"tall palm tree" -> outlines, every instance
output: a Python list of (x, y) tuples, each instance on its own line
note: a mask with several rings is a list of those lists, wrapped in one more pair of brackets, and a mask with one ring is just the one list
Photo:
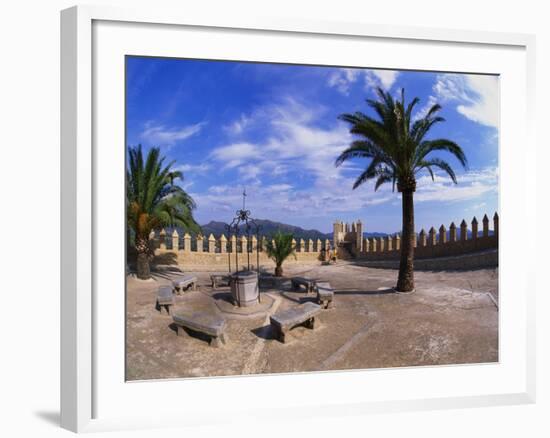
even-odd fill
[(293, 235), (289, 233), (282, 233), (279, 229), (274, 235), (272, 240), (268, 240), (266, 243), (266, 254), (276, 263), (275, 276), (280, 277), (283, 275), (282, 263), (292, 254), (296, 259), (295, 249), (293, 243)]
[(351, 124), (350, 132), (359, 137), (345, 150), (338, 157), (335, 164), (339, 166), (346, 161), (353, 158), (369, 158), (370, 162), (367, 167), (358, 177), (353, 186), (354, 190), (370, 179), (375, 179), (375, 190), (385, 183), (391, 183), (402, 195), (402, 241), (398, 279), (396, 291), (412, 291), (414, 287), (414, 208), (413, 195), (416, 189), (416, 177), (419, 172), (426, 170), (434, 181), (434, 168), (439, 169), (448, 175), (455, 184), (457, 183), (455, 172), (449, 163), (437, 157), (428, 156), (435, 152), (447, 152), (454, 156), (465, 169), (468, 161), (461, 147), (451, 140), (442, 138), (429, 140), (425, 138), (431, 128), (446, 119), (437, 115), (441, 108), (440, 104), (434, 104), (423, 117), (414, 120), (412, 116), (413, 110), (419, 99), (415, 98), (406, 105), (405, 98), (405, 91), (401, 88), (401, 98), (394, 100), (390, 94), (379, 87), (377, 90), (378, 100), (365, 100), (377, 117), (371, 117), (361, 112), (342, 114), (339, 118)]
[(192, 211), (196, 206), (192, 198), (180, 187), (174, 184), (174, 180), (183, 178), (183, 174), (179, 171), (172, 169), (174, 161), (164, 165), (165, 157), (161, 157), (159, 148), (150, 149), (144, 161), (141, 145), (134, 148), (130, 147), (128, 165), (126, 173), (127, 187), (127, 226), (134, 234), (134, 243), (137, 254), (137, 275), (141, 280), (150, 278), (149, 256), (150, 257), (149, 235), (153, 229), (165, 226), (178, 226), (191, 231), (196, 231), (200, 228), (193, 218)]

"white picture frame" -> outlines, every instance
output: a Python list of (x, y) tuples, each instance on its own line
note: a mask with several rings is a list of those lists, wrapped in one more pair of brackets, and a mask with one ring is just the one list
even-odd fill
[[(519, 201), (531, 207), (536, 203), (535, 175), (520, 166), (507, 166), (506, 144), (520, 138), (526, 151), (535, 152), (532, 122), (534, 118), (534, 36), (526, 35), (379, 25), (252, 17), (228, 20), (215, 15), (201, 16), (180, 11), (137, 10), (79, 5), (61, 12), (61, 254), (61, 426), (75, 432), (135, 428), (160, 427), (232, 421), (235, 414), (268, 420), (272, 407), (260, 407), (246, 397), (261, 391), (276, 391), (273, 398), (277, 400), (277, 387), (315, 384), (322, 378), (325, 393), (333, 394), (330, 401), (315, 393), (300, 405), (300, 416), (318, 416), (352, 414), (528, 403), (535, 401), (535, 313), (534, 309), (535, 275), (525, 254), (534, 254), (532, 241), (522, 242), (521, 254), (512, 239), (507, 240), (506, 232), (520, 223), (534, 223), (535, 208), (512, 208)], [(505, 93), (517, 101), (524, 126), (503, 129), (502, 152), (501, 213), (501, 268), (517, 261), (516, 279), (501, 274), (500, 280), (518, 289), (517, 295), (502, 293), (501, 325), (504, 338), (499, 342), (505, 354), (491, 372), (498, 376), (491, 386), (480, 386), (478, 392), (465, 388), (447, 392), (443, 385), (438, 393), (434, 385), (429, 394), (419, 397), (418, 389), (388, 391), (388, 397), (359, 395), (351, 390), (367, 380), (373, 392), (384, 390), (375, 386), (372, 376), (382, 383), (388, 374), (400, 387), (414, 375), (415, 382), (431, 379), (445, 381), (453, 374), (453, 379), (474, 378), (488, 372), (486, 365), (457, 368), (449, 367), (328, 373), (320, 375), (301, 374), (278, 377), (269, 376), (131, 383), (121, 382), (119, 370), (111, 382), (98, 351), (115, 352), (113, 369), (118, 370), (124, 359), (124, 351), (117, 353), (121, 343), (106, 346), (104, 328), (113, 329), (115, 340), (124, 328), (124, 314), (102, 311), (105, 300), (97, 300), (98, 289), (105, 290), (118, 273), (102, 270), (101, 239), (117, 241), (123, 228), (123, 220), (108, 231), (103, 225), (99, 203), (116, 205), (121, 188), (107, 195), (97, 175), (111, 172), (102, 155), (97, 153), (97, 142), (109, 127), (102, 123), (102, 97), (97, 88), (109, 70), (102, 71), (111, 55), (121, 62), (120, 53), (130, 54), (121, 42), (125, 32), (132, 32), (137, 49), (165, 55), (169, 48), (160, 44), (163, 34), (179, 29), (209, 35), (231, 32), (251, 41), (268, 36), (274, 40), (332, 38), (336, 41), (393, 45), (406, 44), (413, 50), (430, 46), (439, 51), (451, 46), (463, 51), (482, 50), (506, 64), (506, 53), (516, 60), (510, 68)], [(153, 416), (139, 415), (139, 406), (133, 405), (125, 411), (115, 407), (122, 404), (118, 396), (164, 400), (158, 395), (170, 390), (171, 385), (186, 385), (186, 391), (205, 395), (197, 398), (196, 406), (164, 411), (161, 401)], [(217, 406), (200, 406), (216, 390), (222, 403), (230, 392), (243, 394), (239, 407), (225, 412)], [(502, 74), (498, 69), (491, 69), (489, 60), (480, 58), (477, 71)], [(471, 71), (472, 66), (460, 70), (460, 56), (447, 64), (449, 70)], [(283, 405), (276, 411), (297, 419), (297, 411)], [(120, 96), (115, 91), (110, 111), (120, 112)], [(202, 49), (206, 57), (215, 56), (199, 43), (192, 54), (198, 57)], [(149, 36), (147, 45), (135, 36), (147, 28)], [(407, 68), (402, 61), (386, 68)], [(110, 78), (116, 91), (121, 78)], [(508, 180), (524, 182), (513, 189)], [(109, 50), (105, 49), (105, 38), (109, 38)], [(108, 407), (106, 395), (113, 401)], [(510, 364), (509, 371), (499, 373)], [(419, 68), (411, 62), (408, 68)], [(509, 325), (512, 318), (516, 329)]]

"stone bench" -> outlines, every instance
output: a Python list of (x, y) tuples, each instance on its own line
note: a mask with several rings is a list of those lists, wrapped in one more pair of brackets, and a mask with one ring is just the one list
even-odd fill
[(280, 278), (267, 274), (260, 274), (259, 279), (259, 286), (268, 288), (269, 287), (276, 287)]
[(317, 282), (316, 285), (317, 295), (317, 299), (319, 304), (326, 309), (332, 307), (334, 296), (334, 291), (329, 282)]
[(302, 277), (292, 277), (291, 280), (292, 288), (296, 290), (300, 290), (301, 286), (305, 286), (306, 290), (307, 293), (315, 291), (314, 290), (316, 282), (315, 280)]
[(300, 325), (304, 325), (311, 329), (314, 329), (315, 316), (321, 311), (321, 307), (317, 304), (311, 302), (307, 302), (300, 305), (277, 313), (270, 317), (270, 323), (277, 338), (283, 343), (285, 342), (285, 334), (293, 328)]
[(180, 291), (184, 291), (184, 289), (191, 287), (192, 290), (196, 290), (197, 280), (197, 276), (187, 275), (185, 276), (179, 277), (173, 280), (172, 285), (173, 283), (173, 287), (178, 294)]
[(230, 276), (225, 274), (214, 274), (210, 276), (211, 281), (211, 285), (213, 289), (215, 289), (220, 285), (230, 286)]
[(216, 314), (205, 312), (195, 312), (191, 313), (177, 313), (172, 317), (176, 327), (176, 334), (179, 335), (179, 327), (184, 327), (196, 332), (208, 335), (210, 339), (209, 344), (214, 347), (218, 347), (223, 344), (225, 344), (225, 338), (224, 333), (226, 322), (222, 316)]
[(159, 311), (162, 312), (162, 306), (164, 306), (167, 312), (167, 313), (171, 313), (169, 309), (174, 303), (173, 289), (169, 286), (159, 286), (157, 293), (156, 306)]

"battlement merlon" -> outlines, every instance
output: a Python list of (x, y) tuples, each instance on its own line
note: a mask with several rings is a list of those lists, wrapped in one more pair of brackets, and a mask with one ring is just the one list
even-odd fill
[(364, 227), (363, 223), (360, 219), (350, 224), (337, 220), (333, 224), (333, 245), (336, 249), (342, 242), (346, 242), (351, 245), (356, 252), (362, 252), (363, 248), (363, 233)]

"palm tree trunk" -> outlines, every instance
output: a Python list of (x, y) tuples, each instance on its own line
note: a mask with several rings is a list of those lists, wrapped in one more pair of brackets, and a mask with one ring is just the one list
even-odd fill
[(282, 277), (283, 273), (282, 265), (276, 265), (275, 272), (275, 276), (278, 277)]
[(147, 240), (137, 236), (136, 237), (137, 262), (136, 264), (137, 278), (145, 280), (151, 278), (149, 259), (149, 244)]
[(408, 292), (414, 290), (414, 211), (413, 190), (406, 190), (402, 192), (402, 235), (399, 272), (396, 290), (403, 292)]

